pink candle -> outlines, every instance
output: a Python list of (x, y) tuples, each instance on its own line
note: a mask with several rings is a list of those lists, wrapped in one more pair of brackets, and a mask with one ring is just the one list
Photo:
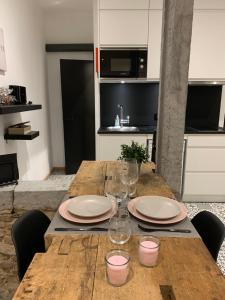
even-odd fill
[(159, 251), (159, 242), (157, 238), (151, 237), (144, 237), (146, 238), (141, 238), (139, 245), (139, 249), (138, 251), (139, 257), (139, 261), (142, 265), (150, 267), (156, 266), (157, 264), (158, 255)]
[(117, 286), (120, 286), (126, 283), (129, 272), (128, 261), (129, 263), (129, 257), (130, 256), (126, 257), (121, 253), (119, 253), (123, 251), (112, 251), (110, 257), (110, 253), (107, 258), (106, 256), (107, 266), (107, 273), (108, 279), (110, 284)]

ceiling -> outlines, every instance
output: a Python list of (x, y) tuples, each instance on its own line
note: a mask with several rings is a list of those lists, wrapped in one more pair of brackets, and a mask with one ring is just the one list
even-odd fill
[(49, 11), (58, 10), (68, 10), (87, 11), (92, 11), (92, 4), (93, 0), (38, 0), (42, 8)]

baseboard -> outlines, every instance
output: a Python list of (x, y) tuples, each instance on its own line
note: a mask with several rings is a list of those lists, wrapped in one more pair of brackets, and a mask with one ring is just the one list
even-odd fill
[(45, 176), (43, 180), (47, 180), (51, 175), (53, 175), (54, 172), (58, 172), (65, 173), (65, 167), (53, 167), (48, 175)]

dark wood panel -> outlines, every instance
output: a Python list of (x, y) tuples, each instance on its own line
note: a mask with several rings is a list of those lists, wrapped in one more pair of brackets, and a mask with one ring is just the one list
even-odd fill
[(65, 166), (66, 174), (74, 174), (78, 169), (83, 160), (95, 160), (95, 113), (94, 90), (94, 68), (93, 61), (89, 60), (80, 60), (60, 59), (61, 79), (62, 101), (63, 115), (64, 135), (65, 157)]
[(26, 111), (41, 109), (42, 107), (42, 105), (36, 104), (28, 104), (24, 105), (0, 105), (0, 114), (5, 114), (16, 113)]
[(93, 51), (94, 49), (94, 44), (88, 43), (84, 43), (86, 44), (46, 44), (46, 52), (74, 52), (89, 51)]
[(39, 136), (39, 131), (32, 131), (30, 132), (29, 132), (25, 134), (5, 134), (4, 137), (5, 140), (31, 140)]

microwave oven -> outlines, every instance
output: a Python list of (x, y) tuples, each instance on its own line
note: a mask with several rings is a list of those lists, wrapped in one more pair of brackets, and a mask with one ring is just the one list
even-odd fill
[(131, 78), (147, 78), (147, 48), (106, 48), (104, 49), (100, 49), (100, 77), (105, 78), (124, 78), (122, 77)]

